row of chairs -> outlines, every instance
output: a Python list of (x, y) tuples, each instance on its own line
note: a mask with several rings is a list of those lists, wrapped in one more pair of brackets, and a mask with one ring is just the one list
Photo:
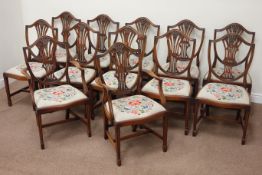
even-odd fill
[[(184, 114), (185, 122), (185, 135), (189, 133), (189, 118), (191, 111), (190, 105), (194, 104), (193, 136), (197, 135), (197, 124), (204, 117), (209, 116), (209, 107), (213, 106), (237, 110), (237, 115), (243, 129), (242, 144), (245, 144), (246, 133), (250, 108), (249, 94), (252, 84), (248, 71), (252, 61), (255, 46), (254, 41), (255, 33), (247, 31), (244, 27), (236, 23), (231, 24), (222, 29), (215, 30), (214, 39), (209, 41), (208, 54), (209, 71), (204, 77), (202, 90), (198, 91), (200, 71), (200, 53), (204, 37), (205, 29), (199, 27), (189, 20), (184, 20), (173, 26), (169, 26), (166, 34), (160, 35), (159, 26), (154, 24), (146, 18), (140, 18), (113, 32), (108, 32), (109, 17), (105, 15), (100, 15), (95, 19), (85, 23), (78, 21), (67, 11), (52, 19), (52, 26), (45, 21), (39, 20), (30, 26), (26, 26), (26, 40), (28, 46), (24, 48), (26, 68), (20, 68), (15, 70), (21, 74), (22, 80), (30, 81), (30, 89), (36, 114), (40, 137), (41, 148), (44, 148), (42, 128), (64, 122), (80, 119), (87, 125), (88, 135), (91, 137), (90, 118), (94, 118), (94, 110), (100, 103), (98, 94), (104, 93), (101, 97), (104, 113), (104, 137), (109, 140), (115, 145), (117, 153), (117, 164), (121, 166), (120, 151), (120, 140), (151, 132), (163, 140), (163, 151), (167, 151), (167, 117), (170, 112), (164, 108), (167, 101), (182, 102), (185, 106)], [(49, 124), (42, 124), (41, 115), (63, 109), (67, 110), (65, 120)], [(163, 134), (160, 135), (144, 124), (159, 119), (163, 120)], [(132, 125), (134, 133), (120, 138), (120, 127)], [(34, 26), (38, 34), (37, 39), (33, 44), (29, 44), (29, 29)], [(78, 116), (71, 108), (77, 105), (85, 106), (84, 117)], [(6, 71), (4, 75), (9, 103), (11, 105), (10, 95), (8, 83), (8, 77), (17, 78)], [(54, 25), (56, 19), (60, 19), (63, 29), (61, 33), (63, 40), (59, 41), (58, 30)], [(149, 26), (155, 27), (157, 32), (152, 38), (149, 33)], [(98, 31), (90, 27), (92, 21), (97, 21)], [(111, 126), (115, 126), (115, 137), (108, 131)], [(139, 125), (143, 130), (139, 132), (135, 131)], [(200, 37), (193, 31), (200, 30)], [(47, 28), (52, 30), (48, 37)], [(69, 25), (75, 19), (74, 26)], [(197, 116), (201, 107), (201, 115)], [(149, 47), (151, 39), (152, 47)], [(241, 115), (243, 109), (245, 115)]]

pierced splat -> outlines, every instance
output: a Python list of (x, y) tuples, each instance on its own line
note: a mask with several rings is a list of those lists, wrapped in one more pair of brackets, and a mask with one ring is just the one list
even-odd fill
[(224, 65), (225, 65), (223, 74), (221, 76), (226, 79), (230, 79), (234, 78), (232, 72), (232, 67), (237, 64), (236, 55), (239, 49), (241, 42), (238, 38), (237, 35), (230, 35), (223, 40), (223, 44), (225, 49), (225, 57), (223, 61)]
[(51, 32), (51, 37), (56, 38), (57, 38), (57, 29), (54, 28), (45, 21), (46, 20), (40, 19), (38, 20), (32, 24), (30, 25), (26, 25), (25, 29), (26, 35), (26, 42), (27, 46), (30, 45), (29, 38), (29, 30), (32, 28), (34, 28), (36, 32), (37, 39), (38, 39), (43, 36), (46, 36), (48, 32), (49, 29), (52, 33)]
[(188, 55), (188, 48), (190, 47), (189, 38), (185, 37), (178, 32), (174, 30), (175, 31), (170, 31), (167, 36), (166, 35), (167, 40), (169, 55), (168, 54), (169, 67), (168, 72), (173, 73), (177, 73), (179, 72), (177, 68), (177, 61), (181, 60), (182, 61), (189, 60), (190, 58)]
[(54, 28), (55, 24), (55, 20), (60, 20), (62, 25), (62, 29), (61, 34), (63, 37), (63, 42), (68, 42), (68, 37), (69, 39), (70, 33), (68, 31), (72, 26), (72, 25), (81, 21), (81, 20), (76, 18), (69, 12), (64, 12), (59, 15), (60, 16), (54, 17), (52, 19), (52, 25)]
[(116, 30), (118, 30), (119, 26), (119, 23), (112, 20), (108, 15), (102, 14), (100, 15), (99, 15), (95, 18), (91, 20), (87, 20), (88, 24), (91, 24), (92, 22), (96, 22), (98, 27), (98, 31), (103, 35), (100, 35), (99, 42), (100, 42), (99, 47), (99, 51), (104, 52), (105, 52), (107, 48), (105, 42), (106, 42), (109, 30), (109, 26), (111, 25), (115, 25), (116, 26)]

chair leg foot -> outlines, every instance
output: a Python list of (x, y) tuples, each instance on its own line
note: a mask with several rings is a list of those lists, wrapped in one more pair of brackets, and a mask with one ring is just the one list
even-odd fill
[(65, 119), (68, 120), (69, 118), (70, 109), (68, 109), (67, 108), (66, 113)]
[(186, 135), (188, 135), (189, 131), (187, 130), (185, 130), (184, 133)]
[(245, 139), (242, 139), (241, 144), (243, 145), (247, 144), (246, 143)]
[(4, 74), (3, 75), (4, 81), (6, 93), (8, 102), (8, 106), (10, 106), (11, 108), (12, 104), (11, 97), (9, 83), (8, 77)]
[(163, 152), (167, 152), (167, 145), (163, 145), (162, 148)]
[(119, 158), (117, 161), (117, 165), (120, 166), (121, 166), (121, 160)]
[(45, 149), (45, 145), (43, 144), (41, 144), (41, 149), (44, 150)]
[(137, 125), (132, 125), (132, 132), (136, 132), (137, 130)]
[(192, 136), (195, 137), (197, 135), (197, 131), (195, 130), (194, 129)]

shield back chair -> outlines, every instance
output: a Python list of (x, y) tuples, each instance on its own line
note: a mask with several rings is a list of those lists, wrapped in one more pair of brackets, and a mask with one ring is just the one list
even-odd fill
[[(124, 26), (117, 31), (115, 32), (110, 32), (109, 34), (108, 41), (108, 45), (109, 47), (113, 45), (114, 43), (118, 42), (122, 42), (128, 46), (134, 48), (141, 49), (145, 48), (146, 44), (146, 36), (143, 35), (139, 33), (133, 28), (129, 26)], [(102, 69), (98, 69), (98, 73), (99, 75), (104, 77), (105, 81), (106, 84), (112, 88), (116, 88), (117, 84), (117, 80), (114, 76), (116, 67), (114, 66), (116, 65), (110, 62), (108, 69), (109, 70), (105, 72), (104, 73)], [(97, 107), (101, 104), (102, 100), (101, 91), (102, 91), (102, 87), (97, 84), (94, 80), (91, 84), (93, 89), (99, 93), (100, 93), (100, 98), (96, 103), (95, 107)], [(133, 66), (134, 68), (133, 72), (130, 72), (127, 77), (128, 83), (134, 83), (134, 79), (136, 78), (137, 74), (138, 66)], [(133, 55), (131, 55), (129, 60), (127, 61), (130, 61), (129, 65), (136, 65), (137, 61), (133, 61), (137, 58)]]
[[(59, 29), (58, 30), (59, 34), (61, 31), (61, 35), (58, 35), (58, 41), (62, 42), (66, 42), (66, 43), (70, 42), (69, 39), (70, 34), (68, 30), (76, 24), (80, 22), (81, 22), (81, 20), (75, 17), (70, 12), (67, 11), (63, 12), (59, 15), (55, 17), (52, 17), (52, 26)], [(56, 52), (56, 56), (57, 62), (61, 65), (65, 64), (66, 60), (67, 57), (65, 48), (58, 47)]]
[[(97, 74), (97, 68), (93, 66), (95, 66), (95, 58), (98, 50), (95, 48), (99, 48), (101, 42), (97, 42), (102, 34), (101, 34), (97, 31), (96, 31), (89, 27), (89, 25), (83, 22), (80, 22), (68, 30), (69, 34), (70, 34), (69, 39), (74, 40), (70, 38), (70, 36), (74, 36), (75, 40), (71, 45), (69, 43), (69, 53), (68, 57), (69, 61), (69, 66), (65, 68), (63, 68), (55, 72), (54, 75), (58, 78), (61, 76), (63, 76), (63, 72), (67, 69), (69, 78), (69, 83), (75, 87), (82, 89), (82, 74), (84, 74), (85, 81), (86, 87), (87, 85), (87, 90), (83, 90), (88, 93), (86, 95), (91, 99), (93, 99), (93, 93), (91, 88), (90, 87), (91, 82), (94, 80)], [(95, 39), (96, 43), (92, 44), (96, 46), (91, 48), (92, 49), (90, 53), (88, 51), (89, 46), (92, 41), (91, 40), (91, 36), (93, 36), (97, 39)], [(66, 81), (65, 77), (60, 81)], [(92, 114), (92, 120), (94, 117), (92, 112)]]
[[(191, 70), (191, 74), (193, 79), (192, 84), (194, 88), (193, 89), (193, 96), (195, 96), (198, 91), (199, 86), (200, 70), (200, 57), (201, 49), (203, 44), (205, 33), (205, 28), (202, 28), (198, 26), (193, 22), (191, 20), (185, 19), (177, 23), (177, 24), (170, 26), (167, 27), (167, 31), (174, 29), (176, 29), (182, 32), (187, 36), (190, 38), (192, 38), (196, 39), (196, 49), (194, 55), (194, 59)], [(177, 64), (182, 64), (178, 66), (180, 66), (185, 67), (183, 66), (187, 66), (188, 62), (180, 62)]]
[[(209, 115), (205, 111), (205, 106), (209, 106), (221, 108), (228, 109), (238, 110), (244, 112), (243, 117), (240, 112), (240, 123), (243, 129), (242, 144), (245, 144), (246, 138), (247, 129), (251, 106), (250, 101), (250, 95), (248, 92), (248, 71), (252, 62), (255, 47), (255, 43), (250, 43), (244, 40), (242, 37), (235, 33), (229, 33), (221, 38), (214, 40), (209, 40), (208, 53), (208, 58), (209, 70), (207, 80), (208, 83), (204, 85), (202, 89), (198, 93), (196, 97), (195, 112), (193, 126), (193, 136), (197, 135), (198, 130), (197, 126), (201, 119)], [(213, 66), (214, 60), (223, 68), (223, 73), (218, 73)], [(237, 76), (233, 75), (234, 67), (241, 67), (242, 69), (241, 73)], [(235, 81), (240, 81), (241, 79), (241, 84), (237, 85), (236, 86)], [(200, 117), (198, 114), (200, 108)], [(215, 81), (212, 77), (216, 77)]]
[[(51, 36), (55, 38), (57, 37), (57, 29), (54, 28), (45, 21), (46, 20), (40, 19), (31, 24), (32, 25), (26, 25), (25, 28), (25, 33), (26, 45), (28, 46), (34, 42), (37, 39), (41, 37), (46, 35)], [(25, 64), (21, 64), (16, 66), (9, 69), (3, 73), (3, 75), (7, 97), (9, 107), (10, 106), (12, 106), (12, 102), (11, 97), (18, 93), (23, 92), (28, 92), (28, 86), (27, 86), (16, 91), (11, 93), (10, 91), (9, 82), (9, 78), (10, 78), (21, 81), (27, 81), (27, 79), (21, 72), (22, 69), (26, 67), (26, 65)], [(41, 67), (42, 66), (40, 63), (34, 62), (30, 62), (30, 65), (35, 74), (39, 76), (39, 78), (43, 76), (43, 71)]]
[[(163, 142), (162, 148), (165, 153), (167, 150), (167, 130), (168, 128), (167, 119), (165, 115), (165, 109), (162, 105), (147, 97), (139, 94), (140, 88), (141, 76), (143, 53), (143, 49), (133, 49), (123, 43), (116, 42), (103, 54), (97, 57), (103, 57), (109, 53), (111, 61), (115, 66), (115, 71), (114, 76), (117, 81), (116, 88), (109, 87), (105, 76), (100, 76), (95, 80), (103, 89), (103, 99), (104, 121), (104, 138), (109, 140), (113, 145), (116, 149), (117, 161), (117, 165), (121, 167), (120, 146), (120, 141), (144, 134), (151, 133), (155, 135), (160, 138)], [(140, 130), (134, 133), (120, 137), (120, 129), (125, 126), (132, 126), (134, 125), (143, 125), (144, 130)], [(163, 120), (163, 135), (159, 134), (147, 126), (145, 124), (156, 120)], [(130, 81), (128, 77), (129, 73), (131, 73), (135, 66), (138, 66), (137, 76), (130, 80), (134, 83), (129, 83)], [(130, 55), (137, 56), (139, 61), (134, 65), (129, 64)], [(110, 127), (114, 127), (115, 131), (115, 136), (113, 137), (110, 130)]]
[[(57, 78), (54, 74), (57, 69), (57, 63), (55, 55), (55, 52), (58, 44), (67, 49), (68, 53), (68, 47), (65, 43), (61, 43), (54, 39), (48, 36), (45, 36), (40, 38), (31, 45), (23, 48), (26, 65), (27, 69), (23, 70), (24, 75), (30, 80), (30, 92), (31, 94), (39, 132), (41, 149), (45, 149), (43, 134), (43, 128), (63, 123), (80, 119), (87, 125), (88, 136), (91, 137), (90, 118), (91, 109), (89, 104), (89, 100), (85, 94), (73, 86), (69, 85), (69, 78), (66, 70), (68, 69), (68, 62), (67, 60), (65, 70), (62, 77)], [(43, 115), (49, 113), (50, 113), (63, 110), (69, 110), (69, 113), (75, 117), (68, 118), (63, 120), (57, 121), (50, 123), (43, 124), (42, 119)], [(33, 60), (38, 61), (42, 63), (42, 67), (46, 73), (44, 77), (38, 78), (32, 69), (29, 63)], [(71, 108), (82, 105), (84, 108), (84, 117), (81, 117), (74, 112)], [(87, 90), (85, 82), (84, 76), (82, 73), (82, 84)], [(36, 55), (33, 51), (34, 47), (38, 50)], [(66, 81), (62, 82), (61, 80), (65, 77)], [(36, 87), (34, 82), (37, 82), (38, 86)]]
[[(163, 105), (166, 103), (160, 99), (164, 96), (168, 102), (178, 102), (184, 104), (184, 108), (185, 130), (184, 132), (186, 136), (189, 131), (189, 124), (190, 106), (192, 99), (192, 88), (190, 82), (193, 78), (190, 73), (191, 66), (194, 58), (195, 48), (196, 43), (195, 39), (192, 39), (179, 30), (173, 29), (162, 35), (154, 38), (154, 48), (153, 52), (154, 60), (156, 67), (156, 72), (148, 71), (147, 72), (153, 79), (144, 85), (141, 93), (151, 98), (160, 100)], [(183, 67), (179, 66), (178, 62), (185, 62), (189, 62), (187, 66)], [(157, 52), (165, 49), (167, 56), (163, 54)], [(173, 114), (172, 110), (167, 110), (168, 113)], [(186, 75), (186, 77), (182, 79), (182, 74)], [(163, 58), (167, 58), (165, 62)], [(161, 47), (161, 50), (156, 48)]]
[[(249, 31), (240, 24), (238, 23), (231, 23), (223, 28), (214, 30), (214, 40), (215, 40), (222, 37), (227, 34), (232, 33), (238, 34), (240, 36), (248, 42), (250, 43), (254, 43), (255, 39), (255, 32), (253, 32)], [(222, 74), (223, 72), (223, 67), (219, 67), (217, 64), (218, 61), (216, 60), (215, 59), (212, 65), (214, 69), (218, 74)], [(240, 70), (242, 69), (238, 67), (234, 67), (234, 68), (232, 71), (232, 76), (234, 76), (236, 77), (242, 73)], [(252, 85), (252, 80), (250, 75), (248, 73), (247, 81), (248, 89), (249, 93), (251, 93)], [(208, 73), (206, 73), (205, 77), (204, 75), (203, 84), (209, 83), (207, 81), (207, 79)], [(233, 83), (240, 85), (243, 81), (240, 79)], [(215, 80), (220, 81), (215, 77), (211, 77)], [(216, 47), (215, 45), (214, 47)]]
[[(92, 28), (97, 31), (98, 31), (103, 35), (100, 35), (100, 37), (98, 41), (100, 42), (99, 44), (99, 48), (97, 48), (98, 52), (100, 53), (104, 53), (108, 48), (108, 38), (109, 32), (114, 32), (118, 30), (119, 28), (119, 22), (117, 22), (111, 19), (108, 15), (102, 14), (99, 15), (93, 19), (89, 20), (87, 20), (87, 24)], [(101, 61), (101, 67), (106, 70), (108, 68), (109, 64), (109, 57), (105, 58), (101, 58), (100, 63)], [(91, 42), (89, 46), (89, 52), (91, 52), (91, 47), (95, 48), (95, 46)]]
[(154, 68), (153, 55), (154, 37), (160, 35), (160, 25), (157, 25), (150, 21), (148, 18), (144, 17), (140, 17), (138, 18), (132, 22), (124, 24), (127, 26), (130, 26), (137, 30), (140, 33), (146, 36), (147, 38), (147, 42), (146, 49), (142, 63), (142, 70), (148, 70), (153, 71)]

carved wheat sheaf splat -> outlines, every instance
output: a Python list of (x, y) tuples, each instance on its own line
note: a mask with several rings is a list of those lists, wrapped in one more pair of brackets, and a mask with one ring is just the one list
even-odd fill
[(146, 35), (149, 28), (151, 24), (149, 20), (145, 18), (142, 17), (142, 18), (137, 19), (135, 24), (136, 26), (137, 31), (142, 34), (145, 35)]
[(232, 67), (237, 64), (236, 57), (236, 55), (239, 49), (241, 42), (237, 36), (238, 35), (230, 35), (223, 40), (223, 44), (225, 49), (225, 60), (224, 58), (223, 62), (225, 65), (223, 74), (221, 76), (226, 79), (231, 79), (233, 78), (232, 71)]
[(122, 42), (130, 47), (131, 46), (134, 39), (136, 35), (136, 32), (130, 27), (123, 27), (122, 30), (119, 31), (119, 35), (121, 38), (121, 40)]
[(105, 51), (106, 49), (105, 42), (107, 38), (107, 34), (106, 36), (108, 29), (109, 25), (111, 21), (111, 20), (108, 16), (104, 15), (99, 15), (96, 20), (98, 25), (99, 32), (102, 34), (99, 39), (100, 41), (100, 49), (101, 51)]
[(187, 38), (186, 40), (180, 33), (176, 32), (171, 32), (167, 37), (167, 41), (169, 53), (168, 58), (169, 63), (169, 67), (168, 72), (174, 73), (178, 72), (177, 67), (177, 61), (185, 59), (183, 60), (189, 59), (187, 52), (187, 51), (190, 46), (190, 45)]
[(194, 25), (191, 21), (185, 21), (179, 25), (178, 26), (179, 30), (183, 32), (187, 37), (190, 37), (193, 31), (195, 26)]
[(77, 34), (76, 45), (77, 58), (79, 62), (84, 62), (82, 63), (86, 62), (85, 53), (87, 49), (87, 42), (89, 35), (90, 30), (85, 23), (78, 23), (74, 28), (74, 30), (76, 33)]
[(229, 25), (226, 29), (227, 33), (232, 33), (237, 34), (241, 36), (244, 31), (243, 27), (238, 24), (233, 24)]

